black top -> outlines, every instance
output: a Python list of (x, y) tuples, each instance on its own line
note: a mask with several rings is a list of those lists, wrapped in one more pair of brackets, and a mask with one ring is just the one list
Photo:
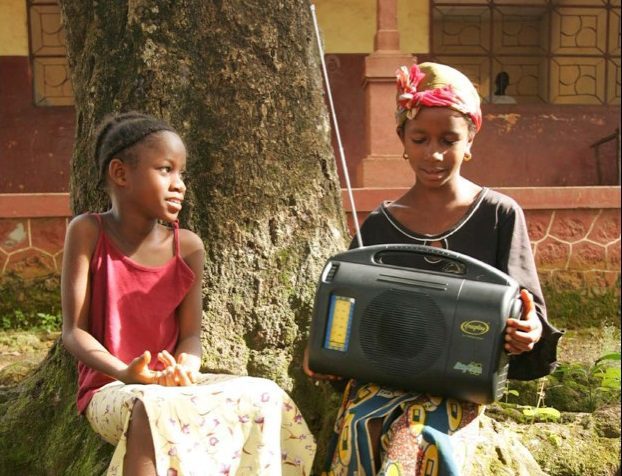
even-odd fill
[[(483, 188), (461, 220), (450, 229), (438, 235), (424, 235), (416, 233), (406, 228), (395, 219), (384, 203), (370, 214), (361, 227), (361, 235), (364, 246), (379, 244), (427, 244), (440, 241), (445, 248), (467, 255), (495, 267), (513, 278), (533, 295), (537, 314), (543, 325), (542, 337), (532, 351), (511, 357), (508, 378), (526, 380), (535, 379), (551, 373), (555, 369), (557, 343), (562, 333), (548, 323), (545, 305), (536, 269), (523, 211), (513, 199), (490, 189)], [(349, 248), (357, 248), (357, 242), (355, 238)]]

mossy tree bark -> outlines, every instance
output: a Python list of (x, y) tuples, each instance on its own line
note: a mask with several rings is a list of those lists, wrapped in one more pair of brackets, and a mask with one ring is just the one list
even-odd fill
[[(311, 392), (300, 368), (315, 286), (326, 257), (345, 247), (346, 236), (329, 134), (329, 120), (324, 107), (318, 57), (307, 0), (217, 1), (118, 0), (113, 3), (90, 0), (61, 0), (76, 106), (76, 141), (71, 174), (71, 198), (74, 213), (106, 210), (108, 198), (95, 187), (97, 176), (91, 149), (96, 126), (111, 111), (143, 110), (168, 119), (187, 142), (189, 187), (182, 224), (196, 231), (204, 241), (207, 252), (205, 268), (203, 329), (204, 369), (269, 377), (291, 392), (316, 432), (329, 421), (330, 391), (322, 387)], [(75, 415), (75, 363), (58, 342), (42, 366), (20, 386), (0, 393), (0, 460), (12, 474), (97, 474), (105, 469), (110, 449), (92, 435), (86, 423)]]

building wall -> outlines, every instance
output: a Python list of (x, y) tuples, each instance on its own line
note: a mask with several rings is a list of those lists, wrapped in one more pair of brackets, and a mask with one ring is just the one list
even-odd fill
[(68, 217), (52, 217), (36, 218), (22, 217), (13, 219), (0, 217), (0, 277), (12, 273), (24, 279), (40, 278), (60, 274), (64, 239)]
[[(368, 54), (373, 52), (374, 40), (376, 29), (376, 0), (314, 0), (319, 24), (324, 43), (324, 49), (326, 54)], [(400, 46), (403, 51), (425, 53), (429, 52), (429, 2), (425, 0), (398, 0), (398, 29), (400, 33)]]
[[(581, 294), (599, 295), (606, 292), (620, 293), (620, 187), (560, 187), (556, 188), (502, 188), (498, 190), (513, 197), (524, 208), (533, 250), (541, 281), (549, 290), (577, 292)], [(10, 302), (0, 302), (0, 315), (17, 309), (34, 313), (60, 309), (58, 286), (62, 263), (64, 235), (71, 214), (68, 194), (26, 195), (0, 196), (0, 295), (6, 285), (11, 289)], [(357, 189), (354, 193), (357, 212), (360, 222), (383, 200), (392, 200), (404, 193), (405, 189)], [(344, 191), (343, 200), (352, 234), (354, 230), (352, 220), (352, 208)]]
[(68, 192), (69, 165), (74, 139), (74, 107), (36, 107), (33, 100), (32, 71), (29, 53), (26, 0), (3, 0), (0, 4), (0, 166), (2, 170), (0, 174), (0, 193), (33, 193)]
[(3, 0), (0, 4), (0, 41), (0, 56), (28, 56), (28, 33), (26, 3), (24, 0)]
[[(523, 200), (535, 197), (535, 201), (524, 203), (535, 254), (544, 281), (573, 283), (577, 287), (599, 285), (619, 288), (620, 244), (620, 187), (593, 188), (594, 193), (585, 194), (585, 186), (599, 184), (597, 161), (590, 145), (619, 126), (619, 106), (507, 105), (486, 104), (483, 108), (485, 125), (474, 143), (474, 160), (465, 165), (464, 175), (484, 185), (498, 187), (542, 187), (538, 189), (516, 189)], [(74, 111), (72, 107), (34, 107), (26, 0), (2, 0), (0, 4), (0, 196), (0, 281), (9, 274), (26, 281), (60, 274), (64, 233), (70, 215), (68, 195), (69, 164), (74, 138)], [(314, 0), (325, 43), (327, 65), (350, 175), (354, 180), (357, 166), (365, 156), (365, 105), (364, 68), (365, 56), (372, 51), (376, 22), (376, 0)], [(429, 51), (429, 1), (398, 0), (398, 20), (402, 51), (418, 53), (422, 62)], [(383, 199), (397, 198), (394, 189), (360, 190), (361, 219)], [(610, 144), (603, 148), (600, 159), (601, 185), (616, 183), (615, 147)], [(567, 186), (564, 192), (556, 191), (557, 201), (540, 200), (550, 187)], [(394, 177), (394, 181), (403, 180), (410, 184), (414, 177)], [(608, 197), (604, 202), (598, 198), (600, 192)], [(393, 116), (373, 120), (393, 121)]]
[[(619, 127), (620, 106), (608, 106), (532, 104), (509, 105), (493, 104), (482, 104), (483, 125), (475, 140), (472, 152), (475, 159), (463, 166), (463, 174), (468, 178), (483, 185), (509, 187), (614, 185), (618, 183), (616, 142), (612, 141), (600, 147), (598, 160), (591, 145)], [(330, 83), (350, 176), (355, 186), (362, 186), (356, 182), (356, 170), (366, 154), (364, 137), (365, 123), (364, 54), (328, 54), (326, 58)], [(394, 178), (395, 172), (388, 169), (384, 171), (395, 186), (406, 186), (414, 182), (414, 176)], [(373, 120), (393, 122), (395, 117), (388, 115)], [(333, 147), (338, 150), (335, 136), (333, 130)], [(341, 164), (337, 164), (344, 185)]]
[[(579, 106), (536, 104), (506, 105), (484, 104), (484, 126), (474, 145), (474, 159), (463, 171), (468, 178), (489, 186), (568, 186), (605, 185), (617, 183), (615, 142), (611, 142), (600, 149), (601, 176), (599, 181), (596, 156), (590, 145), (612, 132), (619, 126), (620, 106)], [(74, 136), (74, 112), (72, 107), (56, 107), (34, 106), (31, 63), (29, 56), (26, 0), (4, 0), (0, 6), (0, 144), (0, 159), (3, 169), (0, 179), (0, 193), (43, 193), (68, 191), (69, 166)], [(326, 48), (329, 75), (350, 176), (356, 186), (356, 170), (366, 153), (364, 135), (365, 104), (364, 73), (365, 56), (372, 51), (376, 24), (376, 0), (317, 0), (315, 4)], [(419, 61), (424, 61), (429, 50), (429, 1), (399, 0), (398, 5), (398, 27), (400, 31), (402, 51), (419, 54)], [(393, 116), (374, 118), (374, 121), (392, 121)], [(339, 163), (338, 168), (343, 183), (343, 172)], [(412, 177), (405, 176), (402, 181), (410, 181)], [(389, 177), (394, 171), (386, 170)], [(404, 186), (403, 182), (394, 185)]]

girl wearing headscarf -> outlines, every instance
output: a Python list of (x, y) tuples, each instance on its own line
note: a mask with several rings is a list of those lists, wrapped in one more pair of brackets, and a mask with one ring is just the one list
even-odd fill
[[(403, 145), (403, 156), (415, 173), (416, 181), (407, 192), (395, 201), (382, 203), (364, 222), (361, 231), (364, 245), (400, 243), (436, 246), (465, 254), (491, 265), (513, 277), (520, 284), (523, 304), (522, 320), (508, 319), (505, 335), (505, 349), (510, 355), (509, 378), (525, 380), (538, 378), (551, 372), (555, 367), (557, 342), (561, 334), (547, 322), (545, 305), (528, 237), (523, 211), (511, 198), (470, 181), (461, 175), (461, 166), (472, 158), (471, 147), (482, 122), (479, 95), (468, 78), (449, 66), (424, 62), (411, 68), (401, 67), (397, 72), (397, 133)], [(483, 412), (484, 406), (450, 398), (383, 388), (375, 384), (348, 380), (334, 428), (325, 474), (337, 476), (406, 475), (410, 476), (467, 475), (477, 441), (478, 417)]]

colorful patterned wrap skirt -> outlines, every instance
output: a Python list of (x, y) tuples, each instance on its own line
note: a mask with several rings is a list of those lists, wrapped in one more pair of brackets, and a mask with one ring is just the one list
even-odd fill
[(126, 447), (126, 436), (133, 404), (138, 400), (142, 401), (148, 417), (154, 446), (157, 472), (158, 476), (207, 475), (309, 475), (316, 449), (314, 439), (297, 407), (288, 395), (272, 381), (259, 378), (209, 374), (203, 374), (196, 385), (184, 387), (170, 387), (155, 385), (127, 385), (120, 382), (114, 382), (103, 387), (96, 393), (86, 409), (86, 416), (94, 430), (110, 443), (116, 446), (107, 474), (111, 476), (122, 475)]
[[(453, 399), (385, 389), (373, 384), (363, 384), (350, 380), (344, 392), (343, 401), (338, 413), (328, 453), (329, 458), (323, 476), (456, 476), (466, 474), (478, 440), (479, 423), (477, 417), (484, 411), (484, 406)], [(380, 426), (377, 431), (372, 431), (373, 422)], [(374, 457), (374, 453), (378, 454), (377, 462)]]

